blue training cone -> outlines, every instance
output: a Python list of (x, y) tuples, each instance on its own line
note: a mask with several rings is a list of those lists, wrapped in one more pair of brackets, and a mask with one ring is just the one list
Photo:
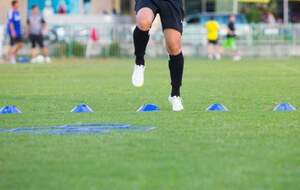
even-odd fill
[(215, 104), (213, 104), (209, 106), (206, 110), (206, 111), (221, 112), (225, 112), (229, 111), (224, 105), (217, 103)]
[(25, 56), (20, 56), (22, 57), (18, 57), (17, 60), (18, 63), (22, 63), (25, 64), (30, 62), (30, 58)]
[(278, 104), (273, 110), (275, 112), (287, 112), (296, 111), (296, 108), (292, 105), (288, 103), (280, 103), (282, 104)]
[(80, 104), (76, 106), (71, 110), (71, 112), (76, 113), (89, 113), (94, 111), (87, 105), (85, 104)]
[(160, 108), (154, 104), (144, 104), (146, 105), (142, 105), (137, 111), (138, 112), (156, 112), (160, 111)]
[(20, 109), (19, 109), (14, 105), (10, 106), (5, 106), (0, 109), (0, 114), (15, 114), (22, 113)]

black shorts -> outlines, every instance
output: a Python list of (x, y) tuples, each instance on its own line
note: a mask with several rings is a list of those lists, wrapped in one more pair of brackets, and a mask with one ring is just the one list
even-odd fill
[(218, 39), (216, 40), (208, 40), (208, 43), (214, 45), (218, 45), (219, 44)]
[(174, 29), (180, 32), (181, 34), (183, 31), (183, 26), (182, 22), (184, 18), (184, 12), (182, 2), (182, 0), (136, 0), (136, 2), (135, 9), (136, 13), (141, 9), (146, 7), (151, 9), (153, 11), (154, 15), (158, 14), (160, 15), (163, 29)]
[(36, 47), (37, 44), (40, 48), (44, 48), (44, 40), (43, 35), (38, 35), (30, 34), (29, 38), (31, 43), (31, 47), (33, 48), (37, 48)]
[(10, 37), (10, 46), (13, 46), (18, 43), (22, 43), (23, 42), (23, 38), (21, 37), (17, 37), (13, 38), (15, 37)]

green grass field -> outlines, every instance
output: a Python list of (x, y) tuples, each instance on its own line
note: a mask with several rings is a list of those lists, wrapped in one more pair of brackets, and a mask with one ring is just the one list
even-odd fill
[[(38, 65), (0, 65), (0, 106), (8, 105), (17, 105), (24, 113), (17, 115), (0, 115), (0, 128), (32, 127), (82, 123), (126, 123), (141, 126), (155, 126), (156, 130), (146, 133), (120, 133), (116, 132), (103, 135), (67, 135), (63, 136), (45, 135), (22, 135), (0, 133), (0, 190), (34, 189), (53, 190), (63, 189), (82, 190), (167, 190), (171, 189), (182, 190), (205, 189), (300, 189), (300, 112), (284, 113), (272, 113), (273, 106), (281, 102), (288, 102), (300, 109), (300, 68), (299, 59), (246, 59), (236, 63), (229, 60), (218, 62), (197, 59), (187, 59), (184, 85), (182, 92), (186, 111), (179, 113), (171, 112), (167, 99), (169, 92), (169, 78), (167, 60), (159, 59), (151, 60), (147, 67), (145, 87), (137, 89), (132, 87), (130, 81), (132, 66), (130, 59), (115, 59), (81, 60), (71, 59), (69, 60), (56, 60), (54, 64)], [(162, 111), (158, 113), (135, 113), (136, 109), (144, 103), (155, 103), (161, 107)], [(226, 113), (205, 113), (206, 106), (216, 102), (224, 103), (231, 111)], [(71, 108), (82, 102), (91, 106), (95, 112), (90, 114), (76, 114), (70, 113)]]

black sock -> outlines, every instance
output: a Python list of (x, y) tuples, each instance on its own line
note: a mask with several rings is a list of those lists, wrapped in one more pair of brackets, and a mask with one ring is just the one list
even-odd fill
[(174, 56), (170, 54), (169, 67), (170, 72), (172, 89), (171, 94), (172, 98), (174, 96), (180, 96), (180, 88), (182, 84), (183, 71), (184, 67), (184, 58), (182, 53), (179, 54)]
[(149, 31), (143, 31), (136, 27), (133, 34), (134, 42), (135, 51), (136, 61), (136, 65), (145, 65), (144, 57), (146, 49), (147, 43), (148, 45), (149, 37)]

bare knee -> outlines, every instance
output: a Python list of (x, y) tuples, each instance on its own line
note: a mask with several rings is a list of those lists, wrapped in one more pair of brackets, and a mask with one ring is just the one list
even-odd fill
[(136, 16), (137, 21), (137, 25), (140, 30), (145, 31), (149, 31), (152, 25), (152, 23), (154, 19), (154, 15), (153, 11), (149, 8), (142, 8), (137, 14), (137, 18)]
[(181, 33), (176, 30), (172, 29), (168, 29), (164, 30), (164, 35), (165, 35), (167, 51), (168, 51), (169, 55), (177, 55), (181, 53), (182, 49), (181, 37)]
[(146, 19), (144, 18), (142, 18), (138, 20), (137, 25), (140, 30), (145, 31), (149, 31), (151, 27), (152, 23), (152, 21), (146, 18)]
[(182, 50), (181, 46), (181, 42), (179, 41), (173, 41), (175, 42), (171, 42), (167, 44), (167, 50), (170, 55), (176, 55), (180, 54)]

